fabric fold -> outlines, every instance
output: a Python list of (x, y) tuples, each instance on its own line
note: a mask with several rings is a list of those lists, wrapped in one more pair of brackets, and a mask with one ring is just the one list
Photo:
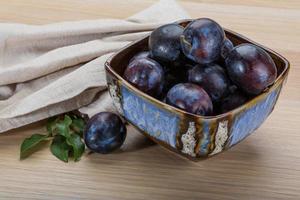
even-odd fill
[(46, 25), (33, 25), (0, 23), (0, 132), (2, 132), (47, 118), (62, 113), (78, 109), (83, 113), (91, 116), (99, 111), (112, 110), (112, 102), (106, 90), (106, 84), (104, 64), (108, 57), (124, 46), (147, 35), (152, 30), (162, 24), (189, 17), (185, 11), (173, 0), (162, 0), (152, 6), (125, 20), (115, 19), (105, 19), (55, 23)]

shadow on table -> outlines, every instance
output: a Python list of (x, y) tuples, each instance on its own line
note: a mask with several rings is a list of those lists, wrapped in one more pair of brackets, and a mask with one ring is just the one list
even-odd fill
[(87, 155), (87, 160), (93, 163), (97, 163), (99, 159), (108, 159), (108, 164), (116, 164), (119, 162), (128, 161), (132, 161), (138, 165), (141, 163), (147, 163), (147, 168), (151, 168), (155, 165), (163, 165), (176, 166), (179, 170), (180, 168), (184, 169), (187, 167), (203, 167), (208, 166), (212, 169), (221, 165), (229, 165), (236, 162), (242, 162), (242, 164), (247, 163), (247, 169), (251, 168), (255, 162), (259, 162), (261, 159), (261, 152), (254, 146), (250, 140), (245, 140), (239, 144), (230, 149), (226, 151), (216, 155), (209, 158), (203, 159), (196, 162), (190, 160), (166, 149), (156, 144), (149, 139), (144, 136), (140, 133), (136, 131), (129, 131), (125, 142), (121, 149), (107, 155), (91, 154)]

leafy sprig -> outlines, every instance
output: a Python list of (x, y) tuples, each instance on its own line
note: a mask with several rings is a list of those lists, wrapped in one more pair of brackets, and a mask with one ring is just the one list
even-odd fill
[(20, 158), (21, 160), (26, 158), (36, 151), (39, 147), (47, 143), (51, 142), (50, 149), (53, 155), (64, 162), (68, 162), (71, 157), (73, 157), (75, 161), (79, 161), (85, 150), (85, 145), (82, 139), (83, 135), (84, 128), (86, 124), (84, 119), (81, 117), (72, 113), (50, 118), (47, 122), (46, 126), (47, 134), (44, 135), (40, 134), (33, 134), (31, 137), (27, 138), (22, 142), (20, 150)]

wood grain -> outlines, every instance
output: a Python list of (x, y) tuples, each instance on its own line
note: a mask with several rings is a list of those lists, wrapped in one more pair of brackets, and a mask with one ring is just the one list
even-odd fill
[[(250, 1), (229, 0), (225, 2), (216, 0), (204, 1), (191, 0), (179, 2), (194, 18), (205, 16), (213, 18), (224, 26), (248, 37), (283, 54), (291, 63), (291, 69), (288, 81), (273, 113), (265, 123), (252, 135), (238, 145), (226, 152), (209, 159), (195, 163), (183, 158), (179, 157), (152, 143), (141, 135), (129, 134), (126, 143), (120, 151), (113, 154), (105, 155), (90, 154), (83, 157), (81, 162), (65, 164), (55, 159), (46, 148), (36, 153), (29, 159), (22, 161), (18, 160), (20, 143), (26, 137), (33, 133), (45, 132), (43, 128), (44, 121), (23, 128), (5, 133), (0, 136), (0, 199), (130, 199), (279, 199), (300, 199), (300, 44), (299, 40), (300, 30), (300, 4), (298, 0), (282, 1), (271, 0), (263, 1), (256, 0)], [(106, 0), (10, 0), (0, 0), (0, 21), (36, 24), (41, 24), (66, 20), (94, 19), (99, 18), (124, 18), (152, 4), (155, 0), (132, 0), (128, 1)]]

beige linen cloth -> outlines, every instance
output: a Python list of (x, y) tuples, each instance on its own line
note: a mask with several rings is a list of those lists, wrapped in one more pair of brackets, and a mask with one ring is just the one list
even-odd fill
[(162, 24), (189, 17), (185, 11), (173, 0), (162, 0), (147, 9), (125, 20), (111, 19), (88, 20), (82, 21), (57, 23), (45, 25), (32, 25), (0, 23), (0, 132), (2, 132), (47, 118), (62, 113), (78, 109), (82, 112), (91, 116), (100, 111), (112, 109), (112, 102), (106, 90), (106, 83), (104, 65), (106, 59), (119, 49), (133, 41), (145, 36), (150, 31)]

